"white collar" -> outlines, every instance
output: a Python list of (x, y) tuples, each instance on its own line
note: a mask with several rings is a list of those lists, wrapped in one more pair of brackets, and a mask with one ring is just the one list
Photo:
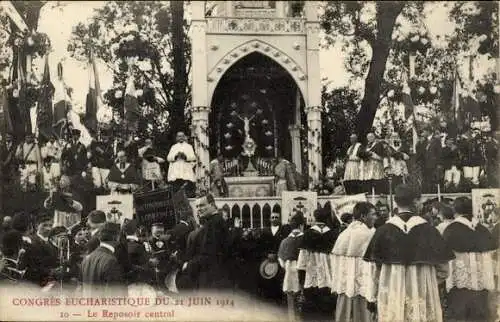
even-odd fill
[(136, 241), (138, 242), (139, 240), (137, 236), (133, 235), (127, 235), (126, 238), (127, 240), (132, 241)]
[(276, 234), (277, 230), (278, 231), (280, 227), (279, 225), (277, 226), (271, 226), (270, 229), (271, 227), (271, 232), (274, 234), (272, 235)]
[(459, 216), (453, 220), (456, 222), (464, 225), (468, 227), (472, 230), (475, 230), (478, 224), (478, 221), (473, 219), (472, 221), (468, 220), (466, 217), (462, 216)]
[(37, 232), (37, 234), (36, 235), (45, 242), (48, 242), (48, 237), (44, 237)]
[(326, 225), (322, 228), (321, 229), (318, 225), (314, 225), (311, 229), (323, 234), (324, 233), (328, 232), (329, 230), (330, 232), (330, 228), (327, 226)]
[(182, 223), (186, 225), (186, 226), (190, 226), (189, 225), (186, 221), (182, 220), (180, 220), (179, 223)]
[(305, 234), (301, 231), (297, 229), (295, 229), (287, 236), (290, 237), (294, 237), (292, 238), (298, 237), (303, 235)]
[(94, 236), (99, 230), (99, 228), (96, 228), (91, 231), (91, 236)]
[(421, 217), (419, 216), (413, 216), (406, 222), (405, 222), (398, 216), (393, 216), (386, 222), (395, 226), (401, 230), (406, 233), (408, 233), (415, 227), (422, 224), (427, 223), (427, 221)]
[(109, 250), (113, 253), (115, 252), (115, 248), (109, 244), (104, 242), (100, 242), (100, 245), (98, 246), (103, 247)]

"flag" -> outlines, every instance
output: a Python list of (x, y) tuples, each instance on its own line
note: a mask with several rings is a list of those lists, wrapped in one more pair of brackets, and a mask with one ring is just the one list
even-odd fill
[(18, 125), (16, 132), (19, 139), (23, 139), (27, 133), (32, 133), (30, 110), (31, 106), (28, 106), (27, 91), (26, 76), (25, 71), (22, 65), (23, 58), (19, 53), (17, 61), (17, 84), (18, 94), (17, 105), (17, 109), (19, 113), (19, 121), (15, 123)]
[(54, 96), (53, 103), (54, 101), (53, 116), (53, 127), (55, 132), (59, 137), (63, 136), (63, 130), (67, 123), (67, 115), (69, 108), (69, 101), (66, 86), (63, 79), (63, 67), (60, 61), (57, 66), (58, 74), (57, 80), (54, 85)]
[(1, 133), (3, 137), (8, 133), (13, 134), (14, 132), (14, 127), (9, 105), (9, 94), (6, 88), (2, 88), (1, 94), (0, 109), (0, 133)]
[(86, 97), (85, 116), (84, 123), (86, 127), (95, 133), (97, 132), (98, 125), (97, 116), (97, 112), (99, 109), (101, 103), (100, 94), (100, 87), (98, 75), (95, 60), (93, 53), (91, 52), (88, 66), (89, 76), (89, 89)]
[(416, 151), (416, 146), (418, 138), (417, 131), (417, 127), (415, 115), (415, 109), (411, 95), (411, 91), (407, 79), (405, 78), (403, 83), (402, 100), (404, 107), (404, 118), (408, 120), (408, 124), (412, 131), (412, 145), (413, 151)]
[(124, 105), (124, 118), (126, 127), (129, 131), (133, 132), (137, 131), (138, 122), (140, 115), (140, 109), (136, 95), (136, 92), (133, 75), (130, 73), (128, 78), (125, 92)]
[(54, 87), (51, 81), (48, 60), (48, 54), (45, 57), (45, 62), (43, 78), (41, 84), (41, 90), (38, 102), (37, 119), (37, 125), (39, 136), (39, 142), (41, 143), (45, 142), (49, 140), (53, 133), (52, 122), (53, 117), (52, 108), (52, 97), (54, 93)]

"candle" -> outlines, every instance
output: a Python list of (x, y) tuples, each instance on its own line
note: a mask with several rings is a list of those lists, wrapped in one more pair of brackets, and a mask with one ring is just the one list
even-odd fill
[(372, 203), (375, 204), (375, 190), (373, 186), (372, 187), (372, 196), (371, 200), (372, 198)]
[(437, 187), (438, 201), (441, 202), (441, 195), (440, 188), (440, 184), (438, 184)]

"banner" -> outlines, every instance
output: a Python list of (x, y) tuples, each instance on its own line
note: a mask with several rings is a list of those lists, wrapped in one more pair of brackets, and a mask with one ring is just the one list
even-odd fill
[(317, 193), (309, 191), (283, 191), (282, 196), (282, 223), (287, 224), (291, 218), (296, 212), (301, 211), (306, 219), (308, 225), (314, 222), (313, 212), (318, 208), (317, 199)]
[(365, 193), (360, 194), (351, 195), (336, 199), (331, 199), (332, 208), (339, 221), (342, 214), (347, 213), (352, 214), (354, 206), (359, 202), (367, 202), (367, 198)]
[(492, 221), (496, 220), (495, 216), (493, 213), (495, 209), (500, 205), (500, 189), (472, 189), (472, 197), (473, 215), (483, 224), (488, 226), (495, 223)]
[(144, 225), (148, 229), (150, 229), (153, 223), (163, 223), (166, 229), (172, 228), (176, 223), (176, 218), (175, 209), (172, 200), (173, 195), (171, 190), (160, 190), (158, 191), (154, 191), (138, 194), (134, 194), (134, 201), (136, 212), (136, 218), (140, 225)]
[(133, 220), (134, 207), (133, 203), (134, 199), (132, 194), (125, 194), (123, 195), (100, 195), (96, 196), (96, 209), (103, 211), (106, 215), (106, 220), (109, 222), (119, 223), (120, 225), (123, 224), (125, 219)]

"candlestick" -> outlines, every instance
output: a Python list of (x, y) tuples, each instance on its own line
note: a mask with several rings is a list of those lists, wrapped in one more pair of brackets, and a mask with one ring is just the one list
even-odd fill
[(372, 187), (372, 193), (371, 200), (372, 198), (372, 203), (375, 204), (375, 190), (373, 186)]
[(441, 202), (441, 197), (440, 184), (438, 184), (437, 187), (438, 201)]

